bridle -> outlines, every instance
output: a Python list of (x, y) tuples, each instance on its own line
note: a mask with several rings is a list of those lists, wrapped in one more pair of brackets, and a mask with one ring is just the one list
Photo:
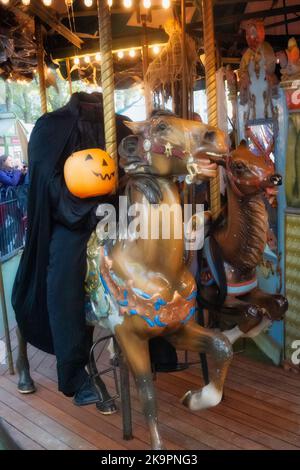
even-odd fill
[(274, 146), (274, 140), (272, 137), (269, 143), (267, 148), (265, 149), (257, 137), (249, 127), (247, 127), (245, 133), (246, 135), (252, 142), (259, 151), (261, 155), (265, 158), (265, 163), (269, 165), (273, 165), (273, 161), (270, 157), (271, 152), (272, 153)]

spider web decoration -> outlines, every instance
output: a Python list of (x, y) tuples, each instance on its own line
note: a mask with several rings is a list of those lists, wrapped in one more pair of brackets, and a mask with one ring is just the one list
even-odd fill
[(188, 90), (192, 89), (196, 76), (196, 67), (199, 60), (194, 40), (188, 35), (186, 35), (186, 40), (185, 50), (183, 50), (182, 39), (182, 30), (180, 25), (176, 19), (169, 19), (164, 26), (165, 31), (169, 37), (169, 39), (166, 45), (155, 59), (149, 64), (145, 77), (145, 86), (154, 93), (160, 92), (163, 96), (163, 100), (167, 100), (171, 95), (174, 99), (174, 90), (177, 88), (175, 84), (182, 80), (183, 72), (183, 67), (184, 59), (186, 62), (187, 78), (187, 84)]

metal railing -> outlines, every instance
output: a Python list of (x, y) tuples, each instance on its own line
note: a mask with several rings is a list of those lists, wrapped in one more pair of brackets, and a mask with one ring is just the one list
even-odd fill
[(26, 210), (27, 202), (27, 187), (22, 185), (23, 186), (14, 187), (0, 188), (0, 261), (3, 262), (10, 258), (23, 248), (25, 241), (27, 221), (27, 214)]

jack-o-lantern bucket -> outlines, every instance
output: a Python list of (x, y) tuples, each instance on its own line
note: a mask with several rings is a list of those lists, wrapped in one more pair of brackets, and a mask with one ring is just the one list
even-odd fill
[(116, 170), (114, 160), (104, 151), (95, 147), (94, 149), (88, 149), (75, 152), (68, 157), (64, 166), (64, 176), (67, 187), (72, 194), (80, 198), (84, 198), (93, 197), (110, 193), (115, 189), (115, 178)]

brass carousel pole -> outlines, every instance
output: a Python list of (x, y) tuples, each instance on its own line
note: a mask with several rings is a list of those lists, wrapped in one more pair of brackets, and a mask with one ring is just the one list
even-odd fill
[(151, 93), (146, 79), (146, 75), (149, 63), (149, 57), (148, 40), (147, 25), (146, 21), (143, 21), (142, 26), (143, 24), (143, 35), (144, 37), (142, 51), (142, 62), (143, 68), (144, 90), (145, 102), (146, 114), (147, 118), (149, 117), (152, 110), (152, 106)]
[[(114, 100), (114, 73), (112, 49), (111, 18), (107, 0), (97, 0), (97, 6), (99, 33), (101, 60), (101, 79), (103, 99), (104, 125), (105, 134), (106, 150), (115, 161), (116, 165), (116, 183), (115, 190), (117, 189), (118, 181), (118, 164), (117, 141), (116, 124)], [(126, 440), (132, 439), (132, 427), (131, 406), (129, 382), (129, 372), (128, 367), (123, 357), (121, 355), (119, 364), (120, 376), (121, 403), (123, 422), (123, 438)]]
[(67, 75), (69, 86), (70, 97), (72, 94), (72, 82), (70, 68), (70, 59), (68, 58), (67, 57), (66, 62)]
[(35, 35), (36, 39), (37, 57), (37, 64), (39, 79), (39, 85), (41, 105), (42, 112), (43, 114), (47, 112), (47, 105), (46, 84), (45, 80), (44, 59), (44, 55), (43, 40), (41, 23), (38, 17), (35, 17)]
[(181, 0), (181, 13), (182, 45), (182, 117), (187, 120), (188, 116), (188, 101), (187, 80), (187, 73), (186, 50), (186, 34), (185, 30), (186, 26), (186, 11), (185, 0)]
[(101, 79), (103, 99), (104, 125), (105, 134), (106, 150), (115, 161), (116, 165), (116, 190), (118, 185), (118, 166), (117, 143), (114, 97), (114, 73), (112, 49), (111, 20), (110, 11), (107, 0), (97, 0), (98, 23), (99, 27), (100, 52), (101, 54)]
[[(208, 123), (213, 126), (218, 126), (217, 107), (217, 94), (216, 71), (215, 39), (214, 31), (213, 0), (202, 0), (202, 10), (203, 32), (205, 59), (206, 94), (207, 99)], [(219, 169), (217, 175), (210, 183), (210, 202), (212, 217), (214, 221), (217, 218), (220, 212), (221, 207), (220, 202), (220, 182)]]

